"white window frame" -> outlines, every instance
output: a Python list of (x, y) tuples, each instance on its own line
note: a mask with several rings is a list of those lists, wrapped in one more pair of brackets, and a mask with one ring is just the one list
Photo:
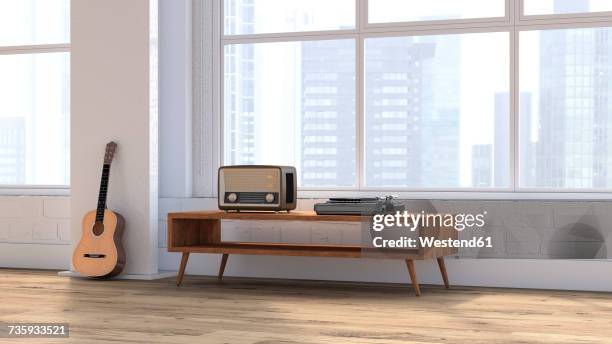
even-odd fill
[[(30, 195), (33, 196), (61, 196), (70, 194), (70, 185), (35, 185), (29, 184), (20, 185), (0, 184), (0, 196)], [(0, 46), (0, 55), (38, 54), (39, 53), (52, 53), (63, 52), (70, 53), (70, 43), (63, 43), (61, 44), (39, 44), (8, 46)]]
[[(216, 197), (217, 168), (223, 164), (224, 150), (223, 78), (224, 46), (229, 44), (338, 39), (356, 39), (356, 139), (356, 165), (356, 187), (300, 187), (300, 198), (315, 198), (335, 196), (365, 196), (392, 194), (407, 198), (440, 199), (534, 199), (567, 200), (612, 199), (612, 189), (530, 188), (519, 187), (518, 165), (519, 75), (518, 67), (519, 33), (524, 31), (548, 29), (612, 27), (612, 12), (541, 15), (523, 15), (524, 0), (505, 0), (505, 16), (501, 17), (389, 23), (368, 23), (368, 0), (356, 0), (355, 29), (338, 30), (271, 33), (243, 35), (224, 35), (223, 0), (193, 0), (194, 69), (194, 196), (199, 197)], [(510, 36), (509, 42), (510, 62), (510, 127), (509, 169), (511, 184), (508, 188), (441, 188), (367, 187), (364, 183), (365, 170), (363, 145), (364, 93), (363, 75), (364, 39), (372, 37), (407, 36), (475, 33), (480, 32), (508, 32)]]

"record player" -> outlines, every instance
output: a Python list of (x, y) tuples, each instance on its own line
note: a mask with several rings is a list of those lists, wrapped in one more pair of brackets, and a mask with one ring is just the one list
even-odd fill
[(395, 201), (396, 197), (392, 196), (386, 196), (384, 197), (360, 198), (331, 198), (327, 201), (323, 203), (318, 203), (314, 205), (315, 212), (319, 215), (371, 215), (379, 213), (387, 213), (405, 209), (404, 206), (399, 204)]

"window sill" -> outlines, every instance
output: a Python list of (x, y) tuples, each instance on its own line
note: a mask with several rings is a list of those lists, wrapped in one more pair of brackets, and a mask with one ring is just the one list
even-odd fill
[(371, 197), (392, 195), (402, 199), (454, 200), (498, 200), (502, 201), (525, 200), (558, 201), (612, 201), (612, 192), (606, 190), (606, 192), (560, 192), (522, 191), (518, 192), (506, 191), (408, 191), (374, 190), (361, 191), (351, 190), (314, 190), (298, 189), (298, 199), (323, 199), (333, 197)]
[(2, 185), (0, 188), (0, 196), (70, 196), (70, 186), (48, 186), (44, 185), (38, 186), (14, 186)]

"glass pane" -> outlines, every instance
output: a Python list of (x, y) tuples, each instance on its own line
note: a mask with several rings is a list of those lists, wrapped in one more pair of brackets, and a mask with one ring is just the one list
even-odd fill
[(402, 22), (444, 20), (497, 17), (505, 17), (505, 0), (429, 0), (425, 1), (421, 0), (369, 0), (368, 15), (369, 23)]
[(247, 44), (229, 45), (225, 46), (225, 65), (224, 94), (225, 164), (284, 164), (297, 166), (300, 186), (355, 186), (356, 161), (355, 48), (355, 40), (326, 40), (318, 41)]
[(0, 0), (0, 46), (39, 44), (68, 43), (70, 36), (70, 27), (69, 12), (70, 0)]
[(69, 185), (69, 53), (47, 53), (45, 54), (19, 55), (0, 55), (0, 92), (3, 96), (0, 105), (0, 184), (35, 185)]
[(348, 29), (355, 29), (355, 0), (310, 0), (306, 1), (300, 0), (224, 0), (225, 35), (236, 35), (270, 33), (288, 32)]
[(483, 33), (428, 36), (372, 38), (365, 40), (365, 179), (368, 186), (395, 186), (416, 188), (493, 187), (510, 187), (509, 174), (509, 33)]
[(612, 11), (612, 1), (608, 0), (525, 0), (524, 5), (524, 11), (525, 15), (535, 15), (558, 14), (585, 13), (607, 11)]
[(612, 63), (612, 28), (585, 28), (575, 29), (520, 32), (520, 102), (520, 186), (550, 188), (612, 188)]

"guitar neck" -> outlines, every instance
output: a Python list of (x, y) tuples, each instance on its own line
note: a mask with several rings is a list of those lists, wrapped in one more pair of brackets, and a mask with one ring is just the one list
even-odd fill
[(103, 166), (101, 179), (97, 206), (96, 215), (96, 222), (103, 222), (105, 209), (106, 209), (107, 193), (109, 181), (110, 169), (110, 163), (105, 163)]

